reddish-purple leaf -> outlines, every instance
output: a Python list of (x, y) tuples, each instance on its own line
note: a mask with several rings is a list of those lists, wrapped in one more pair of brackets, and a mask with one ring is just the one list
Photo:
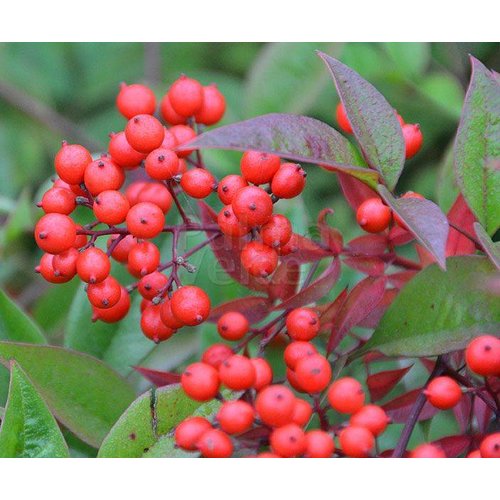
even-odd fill
[[(405, 423), (409, 417), (417, 398), (422, 391), (422, 389), (416, 389), (399, 396), (385, 404), (382, 407), (394, 423)], [(418, 420), (426, 420), (434, 416), (439, 410), (426, 401), (420, 414)]]
[(316, 164), (327, 170), (335, 172), (342, 172), (353, 176), (375, 188), (378, 177), (378, 173), (365, 167), (354, 166), (357, 161), (353, 153), (352, 147), (348, 140), (327, 124), (309, 117), (289, 114), (281, 114), (273, 113), (217, 128), (204, 133), (188, 143), (179, 147), (180, 150), (201, 149), (225, 149), (241, 151), (256, 150), (274, 154), (293, 161)]
[(478, 429), (482, 434), (486, 433), (492, 416), (492, 411), (490, 407), (481, 399), (476, 397), (474, 400), (474, 414), (477, 420)]
[(435, 257), (437, 262), (442, 269), (446, 269), (446, 257), (445, 252), (449, 226), (446, 216), (442, 212), (440, 208), (434, 203), (427, 199), (409, 198), (396, 198), (383, 186), (379, 186), (378, 190), (383, 199), (404, 222), (408, 229), (431, 254)]
[(215, 322), (224, 314), (227, 312), (236, 311), (244, 315), (250, 323), (257, 323), (266, 317), (269, 313), (270, 302), (266, 297), (254, 296), (249, 296), (229, 301), (221, 304), (220, 304), (212, 309), (209, 316), (208, 321)]
[(392, 302), (399, 292), (399, 290), (395, 289), (389, 289), (384, 292), (384, 296), (377, 306), (365, 319), (360, 322), (359, 326), (366, 328), (375, 329), (378, 325), (383, 315)]
[(471, 400), (471, 396), (468, 394), (464, 394), (459, 402), (453, 409), (454, 414), (458, 424), (461, 432), (465, 432), (468, 426), (469, 420), (471, 413), (471, 409), (472, 405)]
[(181, 375), (176, 373), (156, 370), (138, 366), (134, 366), (133, 368), (147, 379), (158, 387), (161, 387), (173, 384), (179, 383), (180, 381)]
[(402, 246), (414, 240), (415, 238), (412, 233), (404, 229), (397, 225), (394, 225), (389, 232), (389, 241), (392, 246)]
[(331, 251), (323, 249), (323, 248), (309, 238), (296, 234), (292, 235), (294, 252), (280, 258), (282, 262), (288, 261), (292, 261), (299, 264), (310, 262), (314, 262), (333, 255)]
[(338, 255), (342, 252), (343, 246), (343, 237), (341, 233), (336, 229), (328, 225), (326, 221), (327, 214), (333, 214), (335, 210), (327, 208), (321, 211), (318, 216), (318, 228), (320, 232), (321, 238), (324, 244), (331, 250), (334, 255)]
[(379, 234), (368, 234), (355, 238), (348, 243), (349, 250), (348, 254), (352, 256), (362, 255), (369, 256), (377, 256), (383, 254), (387, 247), (388, 242), (386, 236)]
[(361, 256), (356, 257), (352, 257), (344, 259), (344, 263), (348, 266), (366, 275), (375, 277), (380, 276), (384, 274), (385, 266), (385, 262), (381, 259), (377, 257)]
[(369, 165), (380, 172), (386, 184), (390, 189), (394, 188), (404, 167), (405, 157), (405, 146), (401, 126), (397, 119), (395, 111), (382, 95), (368, 82), (353, 70), (339, 61), (321, 52), (319, 54), (327, 66), (331, 74), (356, 138)]
[[(474, 234), (474, 230), (473, 225), (475, 221), (475, 217), (469, 208), (461, 194), (460, 193), (448, 213), (448, 220), (470, 234)], [(461, 255), (467, 255), (475, 252), (475, 246), (474, 242), (452, 227), (450, 226), (446, 248), (446, 256)]]
[(417, 271), (403, 271), (401, 272), (394, 273), (388, 276), (389, 282), (391, 285), (399, 289), (400, 289), (417, 274)]
[(436, 260), (434, 256), (426, 249), (421, 245), (417, 243), (415, 243), (415, 249), (418, 255), (418, 259), (422, 269), (436, 262)]
[(320, 332), (325, 332), (331, 330), (333, 320), (337, 315), (339, 311), (346, 299), (348, 295), (348, 289), (344, 288), (340, 293), (333, 302), (320, 307), (320, 321), (321, 325)]
[(331, 289), (338, 279), (340, 274), (340, 263), (338, 258), (335, 258), (321, 276), (314, 281), (310, 285), (288, 299), (277, 305), (273, 308), (274, 310), (285, 309), (291, 309), (303, 306), (312, 303), (325, 296)]
[(345, 198), (353, 210), (356, 211), (357, 209), (367, 198), (378, 197), (378, 194), (368, 186), (352, 176), (341, 173), (338, 173), (337, 175), (341, 189)]
[(275, 272), (272, 276), (268, 291), (269, 297), (273, 301), (278, 299), (283, 301), (288, 299), (296, 293), (300, 277), (300, 267), (295, 261), (285, 261), (280, 264)]
[(374, 402), (381, 399), (393, 389), (412, 367), (413, 365), (407, 366), (409, 367), (399, 369), (383, 371), (378, 373), (369, 375), (367, 378), (367, 384), (370, 394), (371, 401)]
[(431, 443), (441, 448), (444, 452), (447, 458), (455, 458), (462, 454), (469, 447), (472, 442), (472, 437), (468, 435), (456, 435), (452, 436), (447, 436), (437, 440)]

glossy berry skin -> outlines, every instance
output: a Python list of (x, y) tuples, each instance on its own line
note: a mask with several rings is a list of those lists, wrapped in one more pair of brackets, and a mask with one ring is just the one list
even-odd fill
[(203, 103), (203, 86), (196, 80), (183, 75), (173, 83), (168, 93), (170, 103), (175, 112), (184, 117), (189, 117), (194, 115), (201, 110)]
[(129, 184), (125, 190), (125, 195), (131, 206), (136, 205), (140, 201), (138, 198), (139, 194), (144, 188), (146, 186), (151, 183), (143, 181), (136, 181)]
[(233, 452), (233, 445), (228, 435), (222, 431), (217, 429), (213, 429), (205, 432), (198, 441), (197, 446), (203, 457), (208, 458), (230, 458)]
[(349, 121), (344, 107), (342, 103), (343, 102), (339, 102), (336, 108), (336, 119), (338, 124), (342, 131), (343, 131), (348, 134), (352, 134), (353, 130)]
[(219, 198), (224, 205), (228, 205), (231, 204), (235, 194), (241, 189), (248, 186), (247, 182), (242, 176), (231, 174), (221, 179), (221, 180), (218, 184), (217, 190)]
[(231, 205), (227, 205), (222, 208), (218, 215), (217, 222), (222, 232), (226, 235), (231, 237), (238, 238), (245, 235), (250, 231), (249, 227), (242, 224), (234, 214), (233, 209)]
[(402, 131), (405, 143), (405, 155), (406, 159), (410, 159), (418, 153), (422, 146), (423, 140), (423, 135), (418, 124), (406, 124), (402, 126)]
[(127, 314), (130, 308), (130, 297), (126, 289), (122, 287), (120, 299), (119, 299), (118, 303), (111, 307), (106, 309), (97, 308), (93, 307), (93, 312), (92, 321), (99, 320), (108, 323), (114, 323), (119, 321), (123, 319)]
[(239, 190), (233, 197), (232, 206), (234, 213), (240, 222), (249, 227), (255, 227), (265, 224), (271, 217), (273, 210), (273, 204), (271, 199), (267, 192), (256, 186), (249, 186)]
[(295, 403), (292, 420), (292, 422), (302, 427), (304, 427), (309, 421), (312, 415), (312, 406), (306, 401), (300, 398), (296, 398)]
[(128, 267), (128, 271), (134, 276), (138, 278), (145, 276), (155, 271), (159, 265), (161, 256), (158, 248), (154, 243), (147, 241), (141, 241), (132, 246), (129, 252), (127, 261)]
[(308, 341), (314, 338), (318, 334), (320, 327), (319, 317), (315, 311), (309, 308), (298, 308), (291, 311), (288, 315), (286, 321), (286, 325), (289, 336), (296, 341)]
[(280, 198), (289, 199), (298, 196), (304, 189), (306, 182), (306, 173), (299, 164), (289, 163), (283, 163), (274, 176), (271, 183), (271, 189), (274, 195)]
[(55, 169), (59, 177), (66, 183), (78, 185), (82, 183), (84, 179), (84, 173), (87, 166), (92, 162), (92, 158), (88, 150), (82, 146), (76, 144), (70, 145), (63, 141), (63, 145), (56, 155), (55, 160)]
[[(181, 146), (190, 141), (196, 137), (196, 132), (190, 127), (186, 125), (175, 125), (169, 129), (174, 136), (176, 140), (178, 145)], [(184, 149), (182, 150), (175, 150), (180, 159), (188, 156), (194, 151), (189, 149)]]
[(481, 455), (480, 450), (473, 450), (475, 451), (471, 451), (466, 457), (467, 458), (482, 458)]
[(112, 276), (109, 276), (101, 282), (89, 285), (87, 289), (87, 294), (89, 301), (93, 306), (104, 309), (111, 307), (117, 304), (121, 296), (121, 287), (119, 282)]
[(125, 175), (123, 169), (116, 164), (108, 157), (103, 156), (89, 164), (85, 171), (84, 178), (84, 182), (86, 187), (91, 194), (95, 196), (104, 191), (109, 190), (119, 190), (125, 181)]
[(62, 188), (53, 187), (45, 192), (39, 205), (43, 209), (45, 213), (58, 213), (68, 215), (76, 208), (76, 196), (71, 190)]
[(176, 112), (173, 108), (170, 102), (168, 91), (162, 99), (160, 105), (160, 112), (163, 118), (168, 124), (172, 125), (176, 125), (185, 124), (187, 120), (187, 117), (181, 115)]
[(255, 381), (253, 386), (256, 391), (259, 391), (268, 386), (272, 383), (273, 375), (272, 369), (269, 363), (265, 359), (258, 357), (260, 358), (251, 358), (250, 360), (254, 368), (255, 372)]
[(294, 370), (287, 368), (286, 373), (286, 377), (290, 385), (298, 392), (300, 392), (305, 393), (306, 391), (300, 384), (298, 380), (297, 376)]
[(462, 392), (460, 387), (456, 381), (449, 377), (445, 376), (441, 376), (435, 378), (431, 381), (423, 392), (431, 404), (437, 408), (444, 410), (449, 409), (458, 404), (462, 396)]
[(242, 174), (246, 181), (257, 185), (270, 183), (280, 166), (280, 160), (279, 156), (267, 153), (255, 151), (247, 151), (242, 155), (240, 166)]
[(349, 377), (343, 377), (332, 383), (328, 390), (328, 400), (333, 409), (341, 413), (351, 414), (356, 412), (363, 406), (365, 399), (365, 395), (361, 384), (353, 378)]
[(168, 213), (173, 203), (173, 199), (166, 186), (156, 182), (149, 183), (148, 181), (137, 193), (137, 203), (146, 202), (152, 203), (160, 208), (164, 214)]
[(216, 419), (223, 431), (229, 434), (239, 434), (249, 430), (252, 426), (254, 420), (255, 414), (253, 407), (249, 403), (239, 400), (234, 401), (228, 401), (224, 402), (216, 416)]
[(255, 401), (255, 408), (262, 422), (272, 427), (279, 427), (291, 423), (295, 407), (295, 397), (292, 391), (283, 385), (270, 385), (259, 392)]
[(162, 144), (159, 149), (163, 149), (174, 150), (175, 148), (178, 144), (177, 140), (174, 135), (170, 130), (165, 127), (164, 128), (164, 138), (162, 142)]
[(205, 350), (202, 356), (201, 361), (217, 369), (218, 369), (221, 363), (233, 355), (233, 352), (231, 348), (225, 344), (213, 344)]
[(485, 438), (483, 440), (480, 445), (480, 453), (482, 458), (500, 458), (500, 432), (496, 432), (498, 433), (491, 434)]
[(330, 364), (324, 356), (317, 354), (318, 355), (309, 356), (299, 361), (296, 366), (295, 371), (298, 384), (302, 387), (304, 391), (311, 394), (322, 392), (328, 385), (331, 379), (332, 373)]
[(65, 251), (54, 256), (52, 263), (55, 272), (63, 276), (71, 278), (76, 274), (76, 262), (78, 258), (79, 254), (78, 250), (72, 247)]
[(331, 457), (335, 450), (335, 445), (332, 437), (327, 432), (320, 430), (313, 430), (306, 433), (306, 448), (304, 454), (305, 457), (312, 458), (327, 458)]
[(418, 446), (410, 452), (409, 458), (447, 458), (444, 452), (441, 448), (437, 446), (432, 444), (427, 444), (425, 443)]
[(317, 350), (315, 346), (309, 342), (301, 341), (294, 341), (288, 345), (285, 349), (284, 354), (284, 359), (287, 366), (290, 370), (295, 370), (297, 364), (300, 360), (304, 359), (309, 356), (317, 354)]
[(235, 341), (243, 338), (249, 330), (249, 323), (246, 317), (242, 314), (236, 311), (232, 312), (228, 312), (222, 315), (217, 322), (217, 329), (221, 337), (226, 340)]
[(263, 243), (273, 248), (277, 248), (286, 244), (290, 239), (292, 235), (292, 226), (288, 218), (280, 214), (273, 214), (267, 223), (262, 226), (260, 233)]
[(127, 214), (126, 219), (127, 228), (130, 233), (137, 238), (142, 238), (146, 239), (153, 238), (162, 232), (165, 221), (165, 217), (163, 212), (159, 206), (150, 202), (140, 202), (130, 208)]
[(220, 383), (218, 373), (216, 369), (205, 363), (197, 362), (188, 366), (184, 371), (181, 377), (181, 385), (186, 394), (191, 398), (197, 401), (208, 401), (214, 398), (218, 392)]
[(370, 404), (362, 407), (355, 413), (351, 417), (349, 421), (350, 425), (358, 427), (365, 427), (375, 436), (382, 434), (385, 430), (390, 420), (384, 410), (379, 406)]
[(195, 122), (209, 126), (219, 122), (222, 118), (226, 109), (226, 103), (223, 94), (220, 92), (215, 84), (211, 84), (203, 87), (203, 103), (199, 111), (195, 115)]
[(216, 185), (216, 181), (213, 175), (208, 170), (199, 168), (195, 168), (188, 171), (182, 175), (180, 185), (184, 192), (191, 197), (198, 199), (203, 199), (210, 195), (213, 191)]
[(125, 118), (129, 119), (140, 114), (146, 114), (151, 115), (155, 112), (156, 104), (156, 99), (152, 90), (144, 85), (138, 84), (127, 85), (123, 83), (120, 87), (120, 91), (117, 96), (116, 101), (116, 105), (118, 110)]
[(362, 203), (358, 208), (356, 214), (356, 218), (358, 223), (363, 230), (372, 233), (377, 233), (387, 229), (391, 220), (391, 211), (389, 207), (384, 204), (380, 198), (369, 198)]
[(95, 216), (101, 222), (110, 225), (115, 225), (120, 224), (125, 221), (128, 212), (130, 208), (130, 205), (127, 199), (121, 192), (113, 190), (108, 190), (100, 193), (94, 199), (93, 211)]
[(270, 436), (270, 442), (272, 450), (277, 454), (283, 457), (288, 457), (288, 458), (300, 456), (304, 453), (307, 445), (305, 433), (298, 425), (291, 423), (273, 430)]
[(76, 262), (76, 267), (77, 273), (81, 280), (91, 284), (100, 282), (107, 278), (111, 269), (111, 264), (109, 258), (101, 249), (94, 247), (89, 247), (80, 254)]
[(141, 153), (148, 154), (152, 151), (160, 147), (163, 141), (165, 132), (162, 124), (153, 116), (146, 114), (141, 114), (135, 116), (129, 120), (125, 128), (125, 133), (127, 141), (133, 149)]
[(251, 241), (245, 245), (241, 253), (241, 263), (248, 273), (254, 276), (261, 277), (266, 277), (273, 273), (277, 266), (278, 262), (278, 255), (275, 250), (268, 246), (256, 241)]
[(280, 256), (285, 256), (291, 254), (292, 254), (298, 251), (300, 247), (298, 241), (298, 235), (293, 233), (292, 234), (290, 240), (284, 245), (282, 246), (277, 248), (277, 251)]
[[(173, 315), (171, 307), (171, 301), (167, 298), (161, 305), (160, 311), (160, 315), (161, 319), (165, 325), (172, 329), (176, 330), (183, 327), (184, 323), (180, 321)], [(232, 355), (232, 350), (231, 353)]]
[(76, 238), (76, 226), (72, 219), (66, 215), (57, 213), (50, 213), (41, 217), (35, 227), (34, 233), (36, 242), (39, 248), (48, 253), (57, 254), (66, 251), (74, 245)]
[(110, 134), (110, 141), (108, 147), (109, 152), (113, 161), (120, 167), (128, 169), (132, 169), (139, 166), (146, 157), (146, 155), (134, 150), (127, 141), (124, 131)]
[(473, 372), (479, 375), (486, 376), (500, 376), (500, 339), (491, 335), (482, 335), (472, 340), (467, 347), (465, 353), (465, 357), (468, 368)]
[(62, 274), (58, 270), (54, 268), (53, 263), (55, 256), (48, 253), (44, 253), (40, 260), (39, 265), (35, 267), (35, 272), (40, 273), (43, 278), (48, 282), (56, 284), (68, 282), (73, 276), (66, 276)]
[(373, 435), (368, 429), (364, 427), (349, 426), (340, 431), (339, 438), (340, 445), (346, 456), (354, 458), (364, 458), (369, 456), (373, 451), (375, 444), (375, 440)]
[(140, 323), (143, 334), (148, 338), (157, 343), (168, 340), (176, 331), (168, 327), (161, 321), (160, 312), (160, 306), (152, 304), (145, 308), (141, 316), (141, 321)]
[(152, 179), (159, 180), (168, 180), (177, 175), (179, 164), (179, 160), (176, 154), (172, 150), (163, 148), (157, 148), (147, 155), (145, 162), (145, 168), (146, 172)]
[(213, 428), (207, 419), (197, 416), (193, 417), (189, 417), (182, 421), (176, 428), (174, 436), (176, 445), (185, 450), (192, 451), (197, 449), (196, 445), (203, 434)]
[(250, 360), (244, 356), (235, 354), (223, 361), (219, 367), (219, 377), (221, 382), (230, 389), (237, 391), (251, 388), (255, 382), (255, 370)]
[(210, 312), (211, 305), (209, 297), (201, 288), (194, 286), (183, 286), (175, 291), (171, 298), (171, 304), (172, 312), (177, 319), (187, 325), (194, 326), (199, 324), (206, 320)]
[[(138, 241), (131, 235), (127, 235), (117, 243), (112, 252), (110, 256), (118, 262), (126, 264), (128, 261), (128, 256), (131, 249)], [(117, 235), (113, 235), (107, 240), (107, 244), (108, 250), (113, 243), (119, 236)]]
[(153, 271), (153, 272), (142, 277), (139, 282), (138, 286), (138, 290), (142, 297), (148, 300), (151, 300), (159, 294), (164, 288), (168, 282), (168, 278), (163, 274), (157, 271)]

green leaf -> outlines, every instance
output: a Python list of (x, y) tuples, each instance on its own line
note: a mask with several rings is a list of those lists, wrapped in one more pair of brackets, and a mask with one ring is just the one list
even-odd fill
[(412, 78), (420, 76), (423, 74), (430, 61), (430, 43), (402, 43), (386, 42), (383, 45), (389, 56), (395, 64), (396, 68), (401, 75), (408, 78)]
[(136, 399), (116, 423), (104, 441), (99, 451), (98, 457), (116, 458), (127, 457), (145, 457), (150, 450), (157, 452), (164, 444), (157, 444), (161, 438), (171, 432), (176, 425), (189, 416), (195, 413), (202, 416), (211, 416), (221, 404), (217, 401), (202, 404), (187, 397), (180, 386), (176, 384), (154, 390), (150, 390)]
[(134, 398), (134, 391), (119, 375), (95, 358), (58, 347), (33, 345), (7, 342), (0, 342), (0, 357), (5, 365), (10, 360), (16, 361), (28, 375), (56, 418), (81, 439), (94, 447), (98, 447), (115, 422)]
[(432, 102), (433, 105), (441, 108), (454, 118), (459, 118), (464, 98), (464, 91), (459, 81), (454, 75), (447, 73), (434, 73), (426, 76), (421, 82), (416, 85), (416, 89)]
[(485, 290), (484, 285), (495, 273), (494, 267), (486, 258), (474, 256), (450, 257), (447, 262), (447, 271), (442, 271), (437, 265), (430, 265), (414, 277), (401, 291), (386, 311), (373, 335), (363, 348), (356, 353), (357, 357), (373, 349), (389, 356), (406, 356), (411, 357), (434, 356), (464, 348), (473, 337), (485, 333), (499, 334), (500, 310), (497, 297)]
[(253, 116), (273, 112), (284, 112), (298, 114), (308, 111), (318, 98), (321, 91), (329, 81), (319, 61), (314, 56), (314, 51), (318, 49), (330, 52), (339, 50), (341, 44), (308, 42), (310, 43), (269, 43), (264, 46), (248, 72), (248, 81), (245, 96), (247, 115)]
[(38, 393), (26, 374), (16, 363), (11, 363), (11, 377), (8, 400), (4, 418), (0, 430), (0, 457), (19, 458), (64, 458), (69, 456), (68, 448), (57, 424), (44, 401)]
[(368, 82), (353, 70), (339, 61), (325, 54), (320, 52), (320, 56), (324, 61), (332, 76), (341, 100), (344, 106), (355, 136), (369, 165), (379, 171), (390, 190), (394, 188), (404, 167), (405, 155), (405, 145), (401, 128), (393, 108), (379, 92)]
[(455, 143), (454, 152), (455, 174), (461, 191), (478, 220), (490, 235), (494, 234), (500, 226), (500, 81), (479, 61), (471, 56), (472, 68), (472, 74), (464, 105)]
[(0, 340), (6, 340), (40, 344), (47, 343), (44, 335), (40, 329), (36, 324), (15, 302), (10, 299), (4, 291), (0, 289)]
[(480, 242), (483, 249), (494, 265), (496, 269), (500, 270), (500, 242), (493, 242), (482, 226), (476, 221), (473, 225), (476, 235)]

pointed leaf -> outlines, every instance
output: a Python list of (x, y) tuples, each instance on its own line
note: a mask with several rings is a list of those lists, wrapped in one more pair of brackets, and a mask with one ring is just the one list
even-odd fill
[(271, 279), (271, 283), (268, 292), (271, 300), (286, 300), (295, 294), (297, 290), (300, 277), (300, 267), (295, 261), (283, 261), (278, 267)]
[(493, 242), (482, 226), (476, 222), (473, 226), (476, 235), (480, 242), (483, 249), (489, 258), (496, 268), (496, 269), (500, 270), (500, 242)]
[(377, 257), (357, 256), (359, 257), (352, 257), (344, 259), (344, 264), (360, 272), (369, 276), (380, 276), (384, 273), (385, 267), (385, 262), (381, 259)]
[(368, 389), (370, 393), (370, 398), (372, 402), (378, 401), (388, 394), (393, 389), (412, 367), (413, 365), (404, 368), (384, 371), (369, 375), (366, 381)]
[(173, 384), (177, 384), (181, 382), (180, 381), (181, 375), (176, 373), (164, 371), (156, 370), (144, 367), (134, 366), (134, 370), (138, 372), (157, 387), (161, 387)]
[[(408, 419), (412, 410), (416, 400), (422, 391), (422, 389), (416, 389), (397, 397), (383, 405), (382, 407), (387, 414), (391, 419), (393, 423), (405, 423)], [(420, 412), (418, 420), (426, 420), (434, 416), (439, 410), (431, 405), (428, 401), (426, 401), (421, 412)]]
[(293, 239), (293, 252), (281, 258), (281, 262), (292, 261), (299, 264), (310, 262), (314, 262), (326, 257), (331, 257), (333, 254), (331, 250), (326, 250), (310, 239), (295, 233), (292, 237)]
[(367, 185), (352, 176), (339, 172), (337, 175), (342, 192), (345, 198), (353, 210), (356, 211), (361, 204), (367, 199), (372, 197), (376, 197), (377, 193)]
[(355, 238), (348, 243), (349, 255), (354, 256), (362, 255), (367, 256), (378, 256), (384, 253), (387, 248), (388, 244), (386, 236), (378, 234), (368, 234)]
[(251, 324), (259, 322), (269, 314), (269, 309), (270, 305), (268, 299), (264, 297), (250, 296), (236, 299), (220, 304), (212, 309), (209, 316), (208, 321), (216, 322), (222, 315), (228, 312), (235, 311), (239, 312), (247, 318)]
[[(475, 217), (467, 205), (462, 195), (459, 194), (453, 205), (447, 214), (449, 222), (456, 225), (469, 234), (473, 234), (473, 225), (475, 221)], [(446, 256), (459, 255), (467, 255), (475, 252), (475, 245), (473, 241), (455, 229), (450, 226), (446, 248)]]
[(462, 454), (470, 445), (472, 443), (473, 437), (466, 434), (462, 435), (448, 436), (444, 437), (432, 442), (432, 444), (436, 445), (444, 451), (447, 458), (455, 458)]

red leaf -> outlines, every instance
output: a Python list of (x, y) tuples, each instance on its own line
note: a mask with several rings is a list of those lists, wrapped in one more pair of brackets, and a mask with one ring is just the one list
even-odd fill
[(369, 256), (378, 256), (384, 253), (387, 247), (388, 242), (386, 236), (378, 234), (368, 234), (355, 238), (348, 243), (349, 253), (350, 256), (356, 256), (360, 255)]
[(269, 313), (270, 302), (267, 298), (258, 296), (251, 296), (233, 300), (220, 304), (212, 309), (209, 316), (208, 321), (215, 322), (226, 312), (237, 311), (243, 314), (247, 318), (250, 323), (257, 323), (266, 317)]
[(348, 295), (348, 289), (344, 288), (332, 303), (327, 304), (320, 314), (321, 332), (331, 330), (333, 320), (337, 316), (338, 312), (342, 306)]
[(413, 365), (407, 366), (409, 367), (399, 369), (383, 371), (378, 373), (369, 375), (366, 382), (370, 393), (371, 401), (374, 402), (381, 399), (393, 389), (412, 367)]
[(430, 252), (420, 245), (416, 243), (415, 245), (415, 249), (418, 255), (420, 264), (421, 264), (422, 268), (424, 268), (436, 262), (436, 260), (432, 254)]
[(474, 413), (477, 420), (478, 428), (480, 432), (484, 434), (487, 430), (492, 416), (492, 411), (481, 399), (476, 397), (474, 400)]
[(396, 288), (400, 289), (417, 274), (417, 271), (404, 271), (400, 272), (394, 273), (388, 276), (389, 283)]
[(323, 273), (323, 274), (307, 287), (283, 302), (277, 305), (273, 308), (274, 310), (283, 309), (292, 309), (309, 304), (325, 296), (331, 289), (338, 279), (340, 274), (340, 263), (338, 258), (335, 258)]
[(181, 375), (176, 373), (164, 371), (155, 370), (143, 367), (135, 366), (133, 368), (139, 373), (158, 387), (161, 387), (173, 384), (180, 383)]
[(341, 189), (347, 201), (353, 210), (356, 211), (357, 209), (367, 198), (378, 197), (378, 194), (365, 184), (352, 176), (339, 172), (337, 175)]
[(396, 289), (390, 289), (386, 290), (382, 299), (375, 309), (362, 321), (359, 324), (360, 327), (375, 329), (378, 325), (382, 316), (385, 312), (396, 296), (400, 291)]
[(334, 213), (333, 209), (326, 208), (322, 210), (318, 216), (318, 228), (320, 232), (321, 238), (324, 244), (332, 251), (333, 255), (338, 255), (342, 252), (343, 248), (343, 237), (341, 233), (336, 229), (330, 226), (326, 222), (326, 215)]
[(277, 299), (282, 300), (286, 300), (292, 296), (297, 292), (298, 283), (300, 278), (300, 267), (295, 261), (287, 261), (281, 263), (275, 272), (272, 276), (268, 291), (269, 297), (273, 301)]
[(471, 402), (471, 398), (469, 394), (464, 394), (459, 402), (453, 409), (453, 411), (461, 432), (465, 432), (468, 426), (469, 420), (471, 413), (471, 408), (472, 404)]
[(430, 374), (434, 370), (435, 366), (435, 360), (433, 360), (426, 358), (419, 358), (420, 361)]
[[(448, 220), (458, 226), (465, 231), (472, 235), (474, 234), (474, 229), (473, 225), (476, 219), (474, 215), (469, 208), (461, 194), (460, 193), (448, 213)], [(461, 255), (467, 255), (475, 252), (475, 244), (468, 238), (450, 226), (446, 247), (446, 256)]]
[[(409, 417), (415, 402), (418, 396), (422, 391), (422, 389), (415, 389), (400, 396), (383, 405), (382, 407), (394, 423), (404, 423)], [(427, 420), (436, 414), (439, 410), (426, 401), (420, 414), (418, 420)]]
[(391, 245), (398, 246), (402, 246), (414, 240), (413, 234), (397, 225), (394, 225), (389, 232), (389, 238)]
[(455, 435), (453, 436), (447, 436), (433, 442), (432, 444), (439, 446), (444, 452), (448, 458), (455, 458), (462, 454), (470, 445), (472, 441), (472, 437), (468, 435)]
[(296, 250), (286, 256), (281, 258), (281, 262), (289, 261), (293, 261), (299, 264), (316, 261), (326, 257), (331, 257), (333, 253), (320, 247), (319, 245), (310, 239), (300, 235), (296, 234), (292, 235), (294, 246)]
[(352, 257), (344, 259), (344, 263), (348, 266), (360, 272), (369, 276), (380, 276), (384, 274), (385, 264), (383, 260), (377, 257), (360, 256), (358, 257)]

